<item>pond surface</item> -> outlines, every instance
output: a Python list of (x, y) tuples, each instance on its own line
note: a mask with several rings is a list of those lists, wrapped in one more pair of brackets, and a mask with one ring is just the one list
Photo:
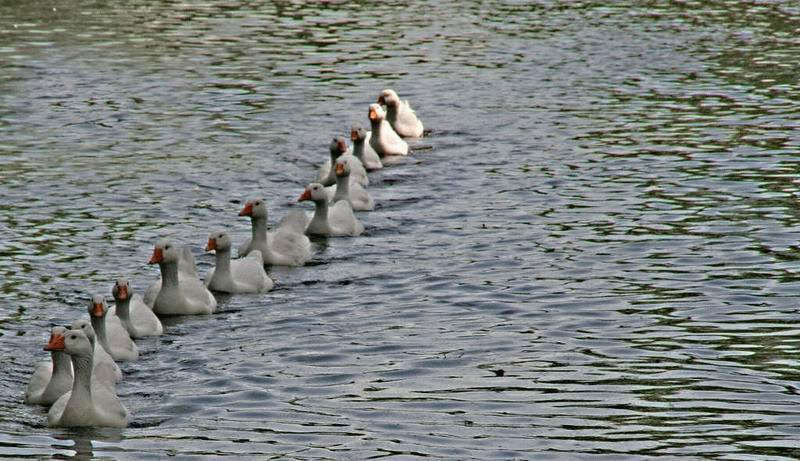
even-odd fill
[[(800, 458), (800, 263), (799, 151), (800, 147), (800, 8), (792, 1), (622, 2), (301, 2), (1, 1), (0, 6), (0, 233), (0, 456), (13, 458), (206, 459), (640, 459), (704, 458), (739, 460)], [(119, 394), (134, 417), (129, 429), (47, 429), (45, 409), (22, 404), (23, 390), (51, 327), (83, 316), (91, 293), (109, 294), (115, 278), (126, 275), (140, 293), (158, 274), (146, 263), (156, 239), (165, 235), (192, 246), (202, 273), (214, 259), (201, 251), (209, 231), (224, 227), (238, 243), (249, 235), (249, 223), (236, 215), (247, 198), (266, 197), (273, 222), (292, 210), (311, 208), (295, 201), (326, 156), (331, 136), (345, 134), (354, 120), (366, 124), (367, 106), (388, 86), (410, 100), (431, 134), (411, 143), (414, 155), (370, 176), (376, 211), (359, 214), (367, 229), (363, 237), (315, 240), (313, 262), (302, 268), (270, 268), (277, 289), (266, 294), (219, 297), (221, 311), (211, 316), (168, 319), (165, 336), (139, 341), (141, 360), (126, 364)]]

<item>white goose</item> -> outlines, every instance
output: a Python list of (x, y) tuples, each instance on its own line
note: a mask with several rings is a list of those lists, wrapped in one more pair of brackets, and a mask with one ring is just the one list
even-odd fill
[(63, 351), (70, 355), (74, 372), (72, 390), (59, 398), (53, 405), (48, 413), (48, 425), (66, 427), (93, 426), (127, 427), (129, 419), (129, 414), (127, 410), (110, 387), (92, 385), (93, 356), (93, 348), (87, 336), (80, 330), (70, 330), (63, 336), (57, 337), (46, 346), (44, 350), (57, 351)]
[(330, 186), (336, 183), (334, 170), (332, 168), (338, 158), (343, 157), (349, 162), (353, 173), (350, 178), (352, 182), (357, 182), (365, 187), (369, 185), (369, 181), (366, 170), (361, 162), (358, 158), (347, 152), (348, 148), (345, 140), (342, 136), (334, 137), (330, 145), (330, 158), (324, 164), (320, 166), (319, 177), (319, 182), (326, 186)]
[(383, 157), (391, 155), (408, 155), (408, 145), (394, 130), (389, 123), (385, 120), (386, 114), (379, 104), (370, 104), (368, 114), (371, 125), (372, 133), (369, 141), (370, 145), (375, 151), (379, 155)]
[(386, 105), (387, 109), (386, 119), (398, 135), (405, 137), (422, 137), (423, 133), (423, 125), (407, 101), (401, 101), (396, 92), (390, 89), (384, 89), (381, 93), (377, 100), (379, 104)]
[[(62, 351), (55, 350), (51, 352), (51, 362), (43, 362), (37, 365), (25, 392), (25, 402), (31, 404), (51, 405), (62, 395), (71, 389), (73, 377), (71, 361), (68, 355)], [(67, 331), (66, 327), (57, 326), (52, 328), (49, 342), (57, 341), (59, 337), (63, 337)]]
[(311, 235), (340, 236), (356, 236), (362, 234), (364, 227), (355, 216), (351, 206), (345, 199), (335, 203), (329, 207), (327, 195), (324, 186), (318, 183), (310, 183), (297, 201), (314, 201), (315, 209), (313, 217), (308, 224), (305, 233)]
[(86, 335), (93, 347), (93, 378), (102, 384), (111, 387), (122, 380), (122, 373), (119, 367), (113, 359), (99, 343), (96, 339), (96, 335), (90, 321), (85, 319), (74, 320), (70, 327), (71, 330), (80, 330)]
[[(180, 258), (178, 266), (179, 277), (198, 278), (194, 257), (189, 247), (185, 245), (180, 248)], [(161, 289), (162, 281), (160, 277), (159, 279), (150, 285), (145, 292), (143, 299), (146, 305), (152, 309), (156, 298)]]
[(371, 132), (366, 130), (359, 124), (354, 124), (351, 129), (351, 139), (353, 143), (352, 148), (352, 155), (359, 159), (367, 171), (372, 171), (384, 168), (379, 156), (369, 144), (369, 140), (371, 136)]
[(304, 265), (311, 257), (311, 242), (305, 234), (307, 219), (304, 213), (300, 211), (296, 211), (287, 215), (271, 233), (267, 231), (268, 216), (266, 202), (261, 199), (248, 200), (238, 216), (247, 216), (251, 217), (252, 237), (239, 248), (239, 256), (245, 256), (256, 250), (260, 251), (263, 264), (274, 265), (299, 266)]
[(134, 361), (138, 359), (138, 349), (135, 343), (131, 339), (127, 331), (121, 323), (113, 322), (107, 322), (107, 317), (108, 307), (103, 295), (98, 294), (93, 296), (88, 309), (92, 326), (95, 332), (97, 341), (115, 361)]
[(349, 177), (351, 172), (349, 164), (344, 158), (339, 158), (336, 163), (335, 171), (337, 179), (336, 187), (331, 190), (326, 188), (329, 198), (329, 203), (335, 203), (341, 200), (345, 200), (350, 203), (353, 210), (360, 211), (370, 211), (374, 209), (374, 201), (366, 190), (357, 183), (351, 183)]
[(163, 334), (163, 327), (160, 321), (140, 295), (134, 293), (128, 281), (123, 278), (119, 278), (112, 289), (112, 293), (116, 304), (112, 311), (120, 320), (121, 324), (127, 331), (132, 338), (140, 338), (148, 336), (157, 336)]
[(267, 275), (263, 267), (263, 259), (260, 250), (251, 251), (246, 257), (231, 261), (231, 240), (227, 233), (219, 231), (211, 234), (208, 239), (206, 251), (215, 251), (216, 265), (205, 277), (205, 284), (211, 290), (229, 293), (256, 293), (271, 290), (275, 284)]
[(210, 314), (216, 310), (217, 303), (214, 297), (197, 277), (192, 277), (188, 274), (179, 275), (179, 263), (182, 251), (180, 247), (165, 239), (161, 239), (156, 244), (152, 255), (148, 263), (153, 264), (159, 263), (162, 280), (162, 287), (155, 299), (153, 310), (156, 314), (165, 315)]

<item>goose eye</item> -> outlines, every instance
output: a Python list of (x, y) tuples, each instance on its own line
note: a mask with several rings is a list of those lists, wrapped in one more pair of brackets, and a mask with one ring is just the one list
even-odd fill
[(169, 249), (171, 245), (167, 245), (163, 248), (166, 250), (167, 250)]

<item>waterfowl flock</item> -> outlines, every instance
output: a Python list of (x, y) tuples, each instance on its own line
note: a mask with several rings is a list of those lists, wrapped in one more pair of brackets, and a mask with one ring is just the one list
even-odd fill
[(191, 248), (165, 239), (156, 242), (148, 263), (160, 266), (160, 278), (150, 284), (143, 296), (135, 293), (127, 279), (118, 278), (111, 289), (115, 304), (110, 309), (103, 294), (94, 294), (88, 302), (88, 319), (78, 319), (68, 326), (54, 326), (44, 350), (50, 352), (50, 361), (37, 364), (25, 392), (25, 403), (50, 406), (47, 425), (68, 427), (91, 426), (127, 427), (131, 415), (116, 394), (116, 385), (124, 378), (117, 362), (136, 361), (140, 355), (134, 339), (163, 334), (163, 327), (158, 316), (212, 314), (218, 308), (214, 293), (259, 293), (271, 290), (274, 284), (263, 266), (302, 266), (312, 258), (312, 247), (308, 236), (359, 236), (365, 229), (355, 212), (374, 210), (374, 202), (367, 190), (369, 183), (368, 173), (382, 168), (385, 157), (408, 155), (408, 145), (403, 138), (417, 138), (423, 136), (423, 125), (407, 101), (401, 101), (395, 91), (388, 89), (381, 91), (377, 103), (369, 105), (368, 116), (371, 132), (356, 123), (349, 134), (353, 145), (349, 148), (344, 137), (335, 137), (329, 146), (330, 158), (320, 167), (316, 181), (307, 185), (297, 200), (314, 202), (313, 215), (297, 210), (288, 214), (269, 231), (267, 205), (263, 198), (246, 201), (238, 216), (251, 218), (252, 237), (237, 248), (238, 258), (232, 258), (233, 241), (225, 230), (215, 231), (208, 236), (205, 251), (215, 253), (215, 265), (202, 279), (198, 276)]

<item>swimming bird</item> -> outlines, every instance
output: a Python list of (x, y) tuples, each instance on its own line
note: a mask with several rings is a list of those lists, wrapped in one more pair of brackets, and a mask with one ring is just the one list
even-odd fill
[(231, 260), (231, 240), (228, 234), (222, 231), (217, 231), (210, 235), (207, 242), (206, 251), (215, 251), (216, 266), (205, 276), (205, 284), (211, 290), (229, 293), (253, 293), (271, 290), (274, 285), (273, 281), (269, 278), (264, 269), (262, 256), (260, 250), (254, 250), (242, 259)]
[(181, 248), (167, 239), (160, 239), (155, 246), (148, 264), (159, 264), (163, 283), (153, 305), (153, 311), (159, 315), (176, 315), (209, 314), (215, 311), (217, 306), (217, 301), (201, 280), (188, 274), (179, 275), (179, 262), (181, 258)]
[(337, 181), (336, 185), (326, 189), (330, 198), (330, 203), (335, 203), (341, 200), (345, 200), (349, 202), (353, 210), (360, 211), (370, 211), (374, 209), (374, 201), (366, 190), (357, 183), (351, 183), (349, 179), (350, 171), (349, 163), (340, 157), (336, 163), (335, 172), (337, 177)]
[(369, 185), (369, 181), (366, 170), (361, 162), (361, 160), (349, 153), (345, 139), (340, 136), (334, 137), (329, 147), (330, 153), (330, 157), (325, 163), (320, 166), (319, 175), (319, 182), (326, 186), (330, 186), (336, 183), (335, 171), (332, 168), (338, 158), (343, 157), (349, 162), (353, 173), (350, 178), (352, 182), (357, 182), (365, 187)]
[(290, 213), (280, 221), (273, 231), (268, 232), (267, 227), (268, 216), (266, 202), (262, 199), (248, 200), (238, 215), (251, 217), (252, 238), (239, 247), (239, 257), (246, 256), (251, 252), (256, 250), (260, 251), (263, 263), (270, 265), (301, 266), (307, 262), (312, 256), (310, 239), (304, 234), (308, 219), (302, 211), (294, 211)]
[(121, 382), (123, 376), (120, 368), (113, 359), (99, 343), (96, 338), (96, 335), (90, 321), (86, 319), (77, 319), (70, 326), (70, 330), (80, 330), (86, 335), (93, 347), (93, 378), (105, 385), (112, 387), (117, 383)]
[(315, 209), (312, 219), (308, 223), (305, 233), (309, 235), (342, 236), (358, 236), (364, 231), (364, 227), (354, 214), (350, 203), (345, 200), (338, 201), (329, 207), (327, 194), (324, 187), (318, 183), (310, 183), (297, 201), (314, 201)]
[(423, 134), (423, 125), (407, 101), (401, 101), (399, 97), (393, 89), (384, 89), (378, 98), (377, 102), (386, 106), (387, 110), (386, 119), (398, 135), (405, 137), (421, 137)]
[(355, 124), (351, 127), (352, 155), (359, 159), (364, 167), (368, 171), (372, 171), (384, 168), (379, 156), (369, 144), (369, 140), (371, 136), (371, 131), (367, 131), (359, 124)]
[(92, 382), (93, 358), (93, 348), (87, 336), (80, 330), (69, 330), (62, 336), (55, 337), (45, 346), (45, 350), (54, 351), (63, 351), (70, 355), (74, 372), (72, 389), (63, 395), (53, 404), (48, 413), (48, 425), (66, 427), (95, 426), (126, 427), (129, 421), (129, 413), (110, 386), (94, 386)]
[(112, 294), (115, 300), (115, 306), (110, 312), (118, 317), (122, 325), (127, 331), (132, 338), (140, 338), (148, 336), (157, 336), (163, 334), (163, 327), (159, 319), (153, 312), (150, 307), (146, 305), (142, 297), (138, 294), (134, 293), (127, 279), (119, 278), (112, 289)]
[(116, 323), (107, 321), (107, 317), (108, 307), (103, 295), (95, 294), (89, 304), (88, 311), (90, 315), (91, 324), (94, 329), (96, 336), (98, 342), (115, 361), (133, 361), (138, 359), (138, 349), (135, 343), (131, 339), (127, 331), (121, 323)]
[[(72, 367), (70, 357), (62, 351), (55, 350), (51, 352), (51, 361), (39, 363), (35, 369), (25, 392), (25, 402), (31, 404), (51, 405), (62, 395), (71, 389), (73, 378)], [(65, 327), (57, 326), (52, 328), (49, 342), (57, 341), (59, 337), (63, 337), (67, 330)]]
[(371, 125), (372, 132), (369, 143), (376, 153), (382, 157), (393, 155), (408, 155), (408, 145), (394, 130), (389, 123), (385, 120), (386, 114), (379, 104), (370, 104), (368, 115)]

